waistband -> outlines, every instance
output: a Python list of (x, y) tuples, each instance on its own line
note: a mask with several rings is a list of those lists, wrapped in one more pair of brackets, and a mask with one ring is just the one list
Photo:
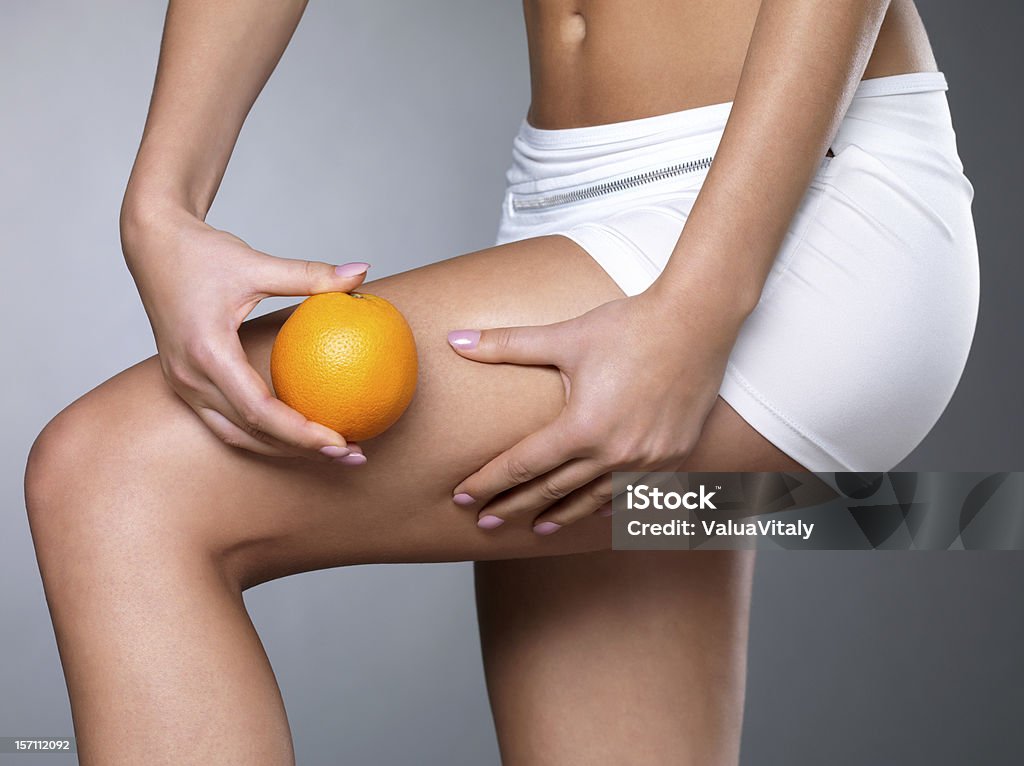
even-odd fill
[[(530, 125), (524, 116), (516, 139), (536, 149), (559, 149), (585, 146), (589, 147), (669, 133), (675, 137), (698, 136), (721, 127), (728, 118), (733, 102), (727, 101), (643, 118), (583, 127), (559, 129), (542, 129)], [(925, 71), (892, 75), (861, 80), (854, 93), (853, 99), (870, 98), (889, 95), (949, 90), (943, 71)]]

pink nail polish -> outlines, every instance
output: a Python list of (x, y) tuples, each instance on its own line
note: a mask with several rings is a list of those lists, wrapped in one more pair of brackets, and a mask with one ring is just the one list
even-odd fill
[(453, 348), (464, 350), (471, 350), (476, 348), (481, 335), (480, 331), (474, 330), (457, 330), (448, 333), (448, 341)]
[(369, 263), (361, 262), (353, 262), (337, 266), (336, 265), (335, 272), (338, 277), (353, 277), (365, 273), (371, 265)]
[(466, 493), (459, 493), (453, 496), (453, 502), (458, 505), (463, 506), (471, 505), (476, 502), (472, 496)]
[(532, 527), (534, 532), (540, 535), (549, 535), (557, 531), (561, 528), (561, 525), (553, 522), (543, 522)]
[(482, 517), (478, 520), (477, 525), (479, 528), (487, 530), (494, 529), (500, 526), (504, 523), (504, 519), (493, 515), (487, 515)]
[(351, 450), (346, 447), (339, 447), (332, 445), (328, 445), (321, 448), (319, 452), (329, 458), (335, 459), (343, 457), (350, 454)]
[(368, 461), (364, 454), (353, 453), (336, 459), (335, 458), (334, 462), (348, 466), (357, 466), (365, 464)]

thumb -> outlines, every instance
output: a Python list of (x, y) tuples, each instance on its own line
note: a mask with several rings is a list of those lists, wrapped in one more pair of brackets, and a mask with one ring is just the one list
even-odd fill
[(527, 365), (557, 365), (561, 358), (561, 347), (555, 325), (507, 327), (478, 331), (466, 329), (453, 331), (448, 334), (448, 342), (457, 353), (472, 360), (489, 363), (498, 363), (502, 362)]
[(348, 263), (338, 266), (321, 262), (290, 259), (268, 256), (261, 271), (259, 287), (266, 295), (288, 296), (304, 296), (328, 292), (346, 292), (352, 290), (363, 282), (370, 264), (363, 262)]

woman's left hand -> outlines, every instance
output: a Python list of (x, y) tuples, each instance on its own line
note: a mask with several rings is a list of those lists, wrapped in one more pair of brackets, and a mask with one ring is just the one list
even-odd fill
[(611, 471), (676, 470), (694, 447), (719, 390), (727, 361), (745, 313), (722, 307), (720, 294), (694, 289), (668, 301), (653, 287), (643, 294), (610, 301), (578, 317), (549, 325), (453, 331), (448, 341), (461, 356), (478, 362), (555, 366), (561, 371), (567, 402), (558, 418), (502, 453), (460, 483), (453, 492), (456, 504), (478, 508), (478, 526), (490, 530), (512, 519), (531, 518), (535, 533), (549, 534), (598, 510), (608, 514), (612, 497)]

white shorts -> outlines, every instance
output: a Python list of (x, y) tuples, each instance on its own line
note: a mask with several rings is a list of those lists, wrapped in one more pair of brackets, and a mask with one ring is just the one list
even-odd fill
[[(834, 156), (823, 158), (780, 248), (756, 308), (747, 318), (729, 359), (720, 394), (753, 428), (810, 471), (890, 471), (924, 439), (948, 404), (962, 374), (974, 335), (979, 303), (979, 265), (971, 206), (974, 194), (959, 157), (942, 72), (919, 72), (862, 80), (831, 146)], [(663, 270), (686, 222), (721, 137), (732, 103), (725, 102), (630, 121), (561, 130), (537, 129), (523, 120), (515, 139), (496, 244), (558, 233), (577, 243), (593, 257), (628, 296), (643, 292)]]

